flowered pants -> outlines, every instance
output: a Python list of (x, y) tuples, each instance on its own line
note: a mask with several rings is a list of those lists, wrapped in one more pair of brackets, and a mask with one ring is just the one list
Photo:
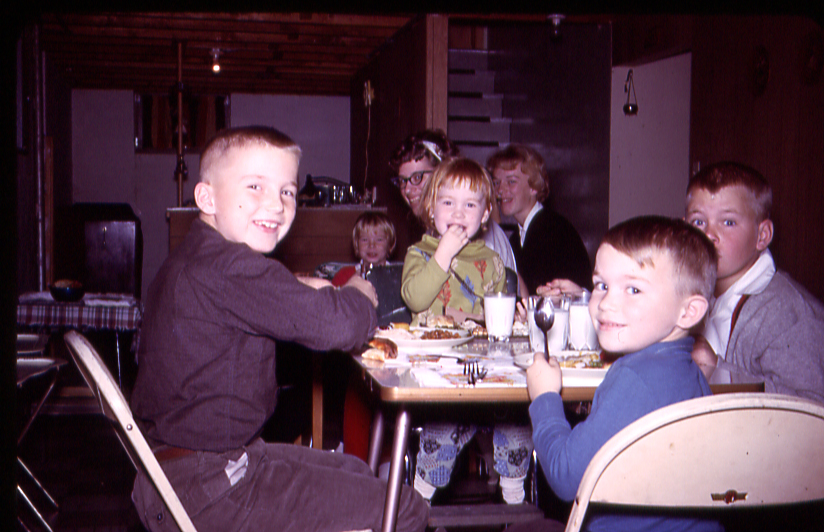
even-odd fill
[[(417, 455), (416, 474), (431, 485), (442, 488), (447, 485), (454, 467), (455, 459), (465, 444), (471, 440), (477, 431), (477, 426), (463, 426), (446, 423), (424, 425), (420, 439), (420, 448)], [(501, 477), (520, 478), (526, 475), (533, 448), (531, 427), (527, 425), (504, 425), (495, 425), (493, 433), (494, 469)]]

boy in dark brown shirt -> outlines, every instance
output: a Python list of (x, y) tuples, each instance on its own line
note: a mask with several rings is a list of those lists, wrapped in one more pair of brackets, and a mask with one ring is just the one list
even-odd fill
[[(198, 530), (359, 530), (380, 528), (387, 484), (374, 477), (366, 464), (349, 455), (319, 451), (295, 445), (265, 443), (257, 436), (276, 406), (275, 339), (296, 342), (315, 350), (350, 349), (364, 344), (376, 326), (375, 293), (370, 283), (356, 276), (339, 289), (300, 281), (278, 262), (265, 257), (286, 235), (296, 214), (297, 175), (301, 149), (287, 136), (270, 128), (252, 127), (224, 130), (207, 144), (201, 158), (201, 180), (195, 187), (195, 200), (201, 212), (184, 241), (167, 258), (149, 289), (139, 352), (139, 371), (132, 399), (133, 410), (174, 488)], [(150, 481), (140, 472), (132, 496), (144, 525), (151, 530), (177, 530)], [(397, 530), (424, 530), (428, 512), (426, 504), (410, 489), (403, 489)]]

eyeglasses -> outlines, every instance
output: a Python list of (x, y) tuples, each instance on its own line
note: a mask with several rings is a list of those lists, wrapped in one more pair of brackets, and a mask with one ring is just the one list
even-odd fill
[(424, 171), (420, 171), (412, 173), (409, 177), (397, 176), (393, 177), (389, 180), (392, 184), (399, 188), (404, 188), (406, 185), (411, 183), (411, 185), (416, 186), (420, 185), (426, 175), (435, 173), (431, 170)]

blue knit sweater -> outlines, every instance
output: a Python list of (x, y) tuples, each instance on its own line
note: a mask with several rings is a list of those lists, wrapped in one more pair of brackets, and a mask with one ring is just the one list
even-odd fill
[[(560, 394), (546, 393), (534, 399), (529, 409), (533, 427), (533, 442), (546, 479), (557, 496), (570, 502), (575, 495), (586, 468), (592, 458), (605, 442), (627, 425), (656, 409), (678, 402), (711, 394), (708, 383), (691, 358), (692, 337), (675, 341), (658, 343), (639, 351), (623, 356), (612, 365), (595, 394), (590, 414), (573, 429), (566, 419)], [(723, 530), (719, 523), (669, 517), (602, 514), (591, 517), (585, 525), (589, 531), (632, 531)]]

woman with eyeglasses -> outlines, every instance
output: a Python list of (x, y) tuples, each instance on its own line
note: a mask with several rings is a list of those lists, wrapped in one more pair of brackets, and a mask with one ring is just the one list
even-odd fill
[[(419, 208), (422, 190), (438, 165), (442, 160), (460, 155), (458, 147), (448, 139), (442, 130), (424, 130), (408, 136), (395, 151), (389, 162), (389, 166), (395, 174), (390, 180), (399, 190), (403, 198), (415, 216), (415, 222), (420, 228), (420, 233), (415, 236), (420, 237), (423, 232), (423, 226), (419, 218)], [(517, 273), (516, 261), (508, 238), (498, 223), (500, 219), (496, 203), (493, 203), (493, 211), (485, 231), (480, 235), (487, 246), (498, 253), (506, 267)], [(526, 294), (525, 287), (519, 275), (519, 293)]]

